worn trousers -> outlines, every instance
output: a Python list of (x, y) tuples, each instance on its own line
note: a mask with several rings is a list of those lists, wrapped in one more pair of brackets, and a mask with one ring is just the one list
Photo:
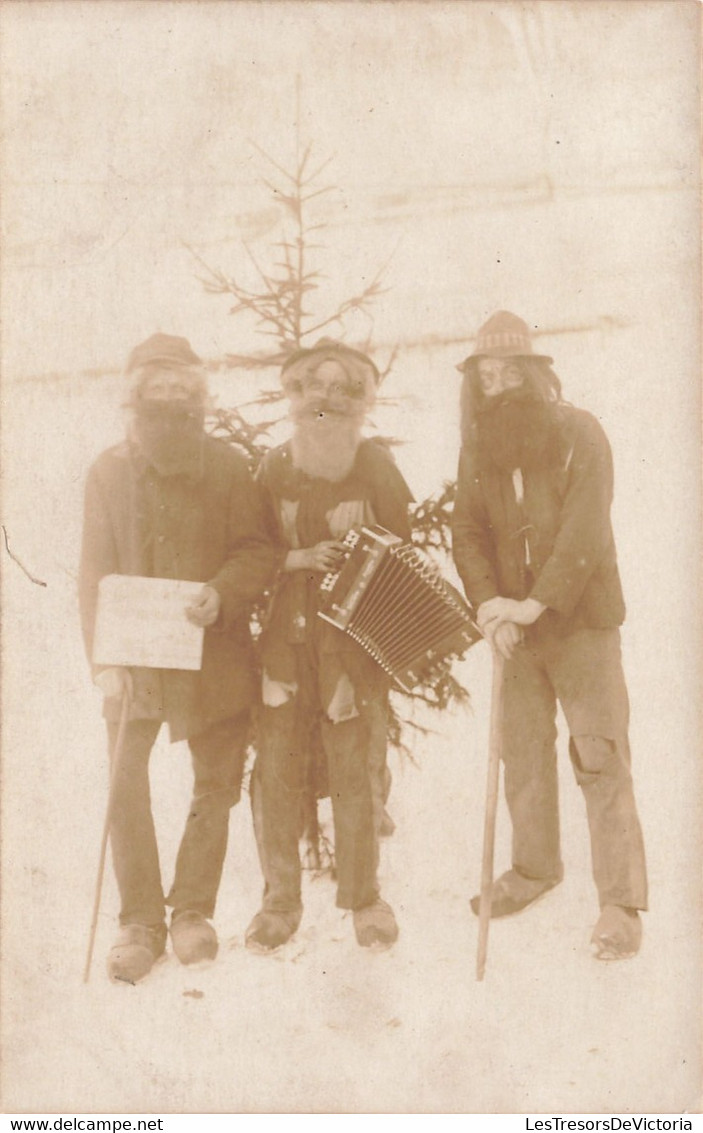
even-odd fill
[(213, 916), (227, 845), (230, 808), (239, 800), (249, 727), (249, 712), (216, 723), (189, 739), (194, 777), (193, 793), (177, 857), (174, 883), (167, 898), (164, 894), (151, 803), (149, 775), (149, 758), (161, 725), (159, 720), (137, 719), (128, 722), (118, 763), (114, 767), (114, 752), (118, 725), (108, 722), (109, 746), (113, 768), (110, 837), (114, 868), (121, 899), (120, 924), (156, 925), (163, 922), (166, 904), (177, 910), (196, 910), (209, 918)]
[(356, 716), (333, 723), (320, 705), (315, 666), (305, 650), (301, 648), (296, 692), (287, 702), (276, 707), (264, 705), (261, 710), (258, 755), (252, 778), (251, 794), (255, 834), (265, 884), (263, 909), (298, 915), (302, 907), (299, 841), (302, 831), (302, 803), (309, 785), (308, 766), (311, 724), (318, 723), (325, 753), (334, 823), (338, 907), (357, 909), (373, 903), (379, 895), (377, 880), (378, 856), (378, 822), (375, 817), (373, 774), (374, 746), (386, 709), (385, 696), (358, 704)]
[(562, 875), (560, 844), (556, 744), (556, 706), (559, 701), (570, 729), (569, 752), (575, 776), (585, 801), (590, 835), (593, 874), (601, 906), (610, 905), (647, 909), (647, 882), (643, 839), (633, 791), (628, 738), (629, 706), (621, 659), (618, 629), (581, 629), (562, 636), (536, 623), (504, 668), (503, 752), (506, 796), (513, 827), (513, 867), (527, 878), (559, 880)]

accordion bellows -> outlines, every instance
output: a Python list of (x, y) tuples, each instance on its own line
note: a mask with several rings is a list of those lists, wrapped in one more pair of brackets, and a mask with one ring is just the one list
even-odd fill
[(410, 692), (420, 684), (432, 684), (440, 675), (448, 657), (461, 655), (481, 636), (468, 607), (459, 594), (416, 549), (380, 526), (351, 529), (343, 541), (350, 552), (344, 566), (337, 572), (327, 573), (321, 584), (322, 601), (319, 616), (350, 636), (364, 648), (404, 691)]

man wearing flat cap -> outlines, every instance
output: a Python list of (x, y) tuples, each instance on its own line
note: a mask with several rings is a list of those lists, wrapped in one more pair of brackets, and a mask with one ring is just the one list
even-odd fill
[[(114, 755), (121, 701), (127, 692), (129, 713), (119, 759), (114, 769), (110, 837), (121, 903), (119, 937), (108, 957), (108, 971), (112, 979), (136, 984), (164, 952), (167, 935), (165, 905), (172, 906), (170, 933), (175, 956), (186, 964), (214, 958), (218, 945), (212, 919), (226, 849), (230, 807), (238, 802), (248, 737), (250, 707), (257, 691), (249, 628), (249, 608), (270, 581), (275, 556), (266, 532), (259, 491), (249, 473), (244, 456), (204, 433), (207, 387), (203, 365), (184, 338), (156, 333), (132, 351), (125, 370), (129, 424), (126, 440), (102, 453), (87, 474), (80, 580), (80, 605), (87, 652), (91, 658), (100, 578), (118, 574), (203, 582), (201, 591), (186, 611), (189, 620), (204, 630), (202, 667), (199, 671), (94, 666), (94, 679), (104, 693), (110, 751)], [(193, 797), (177, 859), (173, 886), (164, 898), (149, 792), (149, 757), (162, 723), (168, 724), (171, 742), (187, 739), (191, 751), (194, 780)]]
[(389, 946), (399, 934), (392, 908), (381, 898), (377, 879), (378, 841), (383, 802), (379, 784), (385, 765), (388, 679), (380, 668), (350, 637), (318, 617), (320, 585), (325, 573), (341, 566), (342, 540), (352, 526), (377, 523), (408, 541), (410, 493), (385, 444), (361, 436), (364, 419), (375, 400), (379, 373), (366, 354), (325, 338), (312, 347), (296, 351), (282, 367), (282, 384), (290, 402), (294, 434), (289, 442), (267, 454), (260, 469), (260, 480), (268, 499), (279, 552), (279, 573), (262, 639), (263, 695), (257, 760), (252, 778), (252, 802), (256, 837), (265, 884), (263, 904), (246, 932), (249, 947), (270, 951), (285, 943), (297, 930), (302, 914), (300, 858), (301, 806), (308, 778), (309, 754), (317, 734), (322, 741), (334, 820), (338, 907), (352, 910), (357, 941), (363, 946)]
[(535, 354), (526, 322), (502, 310), (480, 327), (473, 353), (462, 364), (462, 449), (453, 522), (453, 552), (456, 565), (484, 633), (504, 660), (503, 754), (505, 792), (513, 826), (512, 867), (493, 883), (491, 917), (520, 912), (562, 880), (554, 717), (558, 701), (569, 725), (569, 756), (586, 804), (600, 913), (591, 938), (596, 957), (608, 961), (635, 955), (642, 939), (639, 911), (647, 908), (647, 885), (643, 842), (633, 793), (628, 738), (628, 701), (621, 661), (619, 628), (626, 615), (610, 518), (614, 471), (609, 443), (596, 417), (564, 402), (551, 358)]

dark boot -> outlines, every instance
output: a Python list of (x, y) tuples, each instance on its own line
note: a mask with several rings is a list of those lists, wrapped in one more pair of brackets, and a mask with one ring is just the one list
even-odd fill
[[(490, 916), (496, 918), (514, 914), (529, 906), (558, 884), (561, 878), (543, 879), (526, 878), (513, 868), (493, 882), (491, 893)], [(480, 894), (471, 899), (470, 904), (475, 915), (479, 915), (480, 907)]]

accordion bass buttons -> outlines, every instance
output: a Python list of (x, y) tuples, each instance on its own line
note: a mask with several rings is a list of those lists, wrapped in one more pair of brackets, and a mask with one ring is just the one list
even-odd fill
[[(330, 593), (334, 590), (340, 575), (341, 569), (340, 570), (328, 572), (323, 578), (319, 588), (322, 593)], [(360, 533), (352, 529), (347, 533), (342, 542), (346, 549), (345, 556), (347, 559), (357, 546), (360, 540)]]

